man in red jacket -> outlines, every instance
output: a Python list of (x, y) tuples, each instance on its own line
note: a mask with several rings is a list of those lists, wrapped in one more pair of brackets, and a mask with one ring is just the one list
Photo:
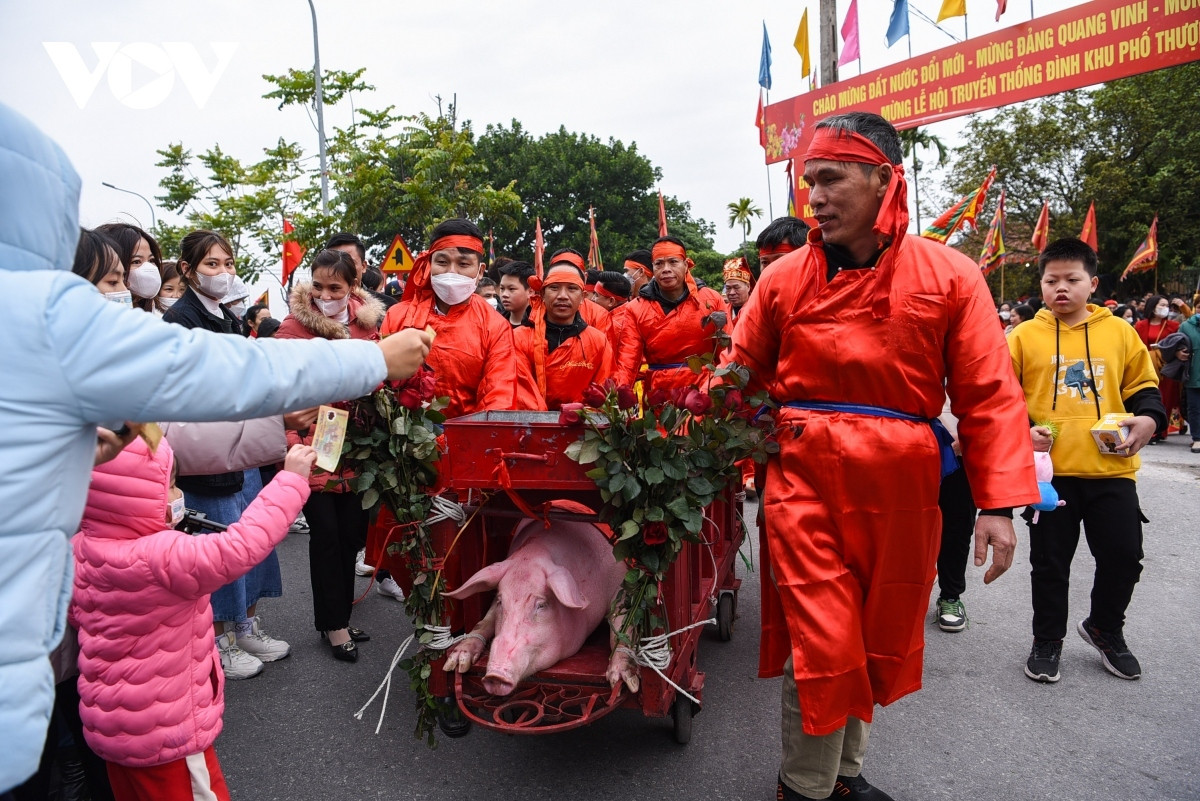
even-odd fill
[(777, 413), (779, 452), (768, 461), (763, 497), (765, 518), (760, 676), (783, 675), (783, 752), (777, 795), (781, 798), (889, 799), (860, 775), (873, 711), (921, 687), (923, 631), (939, 544), (939, 477), (955, 468), (952, 440), (936, 420), (948, 392), (970, 481), (982, 513), (975, 527), (975, 565), (982, 566), (991, 545), (994, 559), (983, 580), (990, 583), (1010, 566), (1015, 545), (1010, 508), (1039, 500), (1030, 448), (1013, 447), (1029, 440), (1026, 410), (986, 285), (973, 261), (931, 240), (906, 235), (908, 215), (899, 136), (886, 119), (856, 112), (820, 121), (805, 159), (805, 177), (820, 230), (810, 232), (807, 245), (769, 266), (739, 317), (728, 361), (750, 368), (750, 392), (766, 389), (781, 406)]

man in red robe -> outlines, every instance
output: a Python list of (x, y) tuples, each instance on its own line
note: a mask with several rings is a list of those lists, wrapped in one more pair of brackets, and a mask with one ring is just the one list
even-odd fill
[[(612, 330), (612, 323), (608, 312), (604, 307), (587, 297), (583, 297), (578, 311), (587, 325), (598, 329), (611, 340), (613, 336)], [(582, 255), (573, 249), (567, 248), (556, 251), (550, 258), (548, 270), (560, 264), (570, 265), (579, 270), (581, 274), (586, 274), (587, 269)]]
[(759, 258), (759, 275), (771, 264), (787, 254), (804, 246), (807, 241), (808, 227), (804, 221), (791, 215), (774, 219), (756, 238), (756, 247)]
[(626, 256), (624, 260), (624, 267), (625, 275), (631, 285), (631, 291), (629, 297), (632, 299), (638, 297), (641, 290), (653, 277), (653, 269), (651, 252), (647, 249), (637, 249)]
[(779, 798), (888, 799), (860, 775), (873, 708), (920, 689), (924, 624), (939, 546), (939, 478), (955, 466), (950, 441), (935, 421), (949, 393), (968, 475), (983, 513), (975, 528), (974, 562), (981, 567), (991, 546), (994, 559), (983, 580), (988, 584), (1010, 566), (1015, 544), (1010, 508), (1038, 501), (1025, 408), (986, 284), (972, 260), (934, 241), (906, 235), (908, 220), (900, 141), (893, 127), (878, 115), (853, 112), (818, 122), (804, 172), (819, 229), (809, 232), (808, 245), (779, 259), (765, 272), (740, 315), (729, 359), (751, 369), (750, 391), (766, 389), (781, 406), (777, 414), (779, 451), (767, 464), (764, 504), (762, 677), (783, 674), (783, 754), (778, 789)]
[(727, 326), (727, 330), (732, 332), (736, 324), (737, 318), (748, 299), (755, 283), (755, 278), (745, 257), (741, 256), (729, 259), (724, 262), (722, 274), (726, 300), (730, 310), (730, 315)]
[(619, 348), (624, 329), (627, 323), (628, 304), (631, 294), (631, 284), (627, 276), (619, 272), (602, 271), (598, 275), (591, 299), (609, 312), (611, 324), (610, 340), (613, 350), (615, 363), (615, 354)]
[(607, 337), (598, 329), (587, 324), (580, 313), (584, 292), (584, 277), (577, 268), (569, 264), (560, 263), (551, 267), (543, 279), (541, 292), (543, 313), (532, 327), (522, 326), (514, 331), (517, 355), (533, 373), (539, 390), (549, 409), (560, 409), (564, 403), (581, 403), (584, 390), (593, 383), (601, 384), (609, 378), (613, 370), (612, 348)]
[[(651, 250), (654, 276), (642, 289), (638, 297), (629, 303), (624, 331), (618, 351), (616, 379), (619, 384), (633, 384), (643, 364), (648, 365), (647, 389), (672, 389), (698, 383), (700, 378), (687, 364), (689, 358), (711, 356), (720, 346), (717, 330), (728, 320), (728, 310), (720, 295), (710, 288), (698, 288), (691, 272), (694, 263), (687, 256), (683, 243), (674, 236), (658, 238)], [(719, 312), (719, 318), (714, 321), (713, 314)]]

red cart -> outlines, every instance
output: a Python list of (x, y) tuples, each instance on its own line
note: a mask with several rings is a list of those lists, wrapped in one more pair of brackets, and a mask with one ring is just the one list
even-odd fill
[[(444, 576), (449, 589), (459, 586), (480, 568), (505, 558), (516, 523), (529, 516), (597, 522), (602, 499), (584, 467), (563, 455), (566, 447), (580, 437), (582, 428), (558, 423), (559, 412), (493, 411), (449, 420), (445, 427), (447, 453), (441, 464), (448, 497), (464, 505), (469, 521), (460, 534), (457, 524), (439, 523), (432, 529), (436, 552), (444, 558)], [(671, 658), (660, 674), (643, 667), (640, 691), (632, 695), (621, 685), (612, 690), (605, 677), (610, 652), (607, 626), (600, 626), (579, 653), (522, 682), (512, 695), (492, 697), (482, 687), (487, 655), (466, 674), (446, 674), (442, 658), (433, 664), (430, 689), (439, 697), (452, 698), (467, 722), (512, 734), (544, 734), (582, 726), (620, 707), (639, 708), (646, 717), (673, 716), (675, 740), (684, 744), (690, 739), (692, 718), (700, 708), (670, 683), (702, 702), (705, 674), (697, 669), (698, 644), (704, 626), (698, 625), (670, 637)], [(705, 543), (686, 543), (660, 588), (670, 632), (716, 617), (719, 639), (731, 639), (740, 579), (735, 576), (735, 560), (744, 537), (739, 500), (727, 494), (708, 508), (702, 534)], [(469, 631), (488, 610), (494, 594), (487, 593), (450, 604), (453, 631)], [(459, 737), (470, 727), (443, 719), (442, 730)]]

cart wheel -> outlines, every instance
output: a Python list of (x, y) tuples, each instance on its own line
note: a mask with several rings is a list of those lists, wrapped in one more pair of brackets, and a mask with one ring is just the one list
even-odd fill
[(694, 714), (694, 708), (692, 702), (681, 694), (677, 694), (672, 706), (673, 732), (675, 741), (680, 744), (686, 744), (690, 741), (692, 734), (692, 721)]
[(735, 608), (734, 597), (731, 592), (726, 592), (719, 597), (716, 614), (719, 639), (724, 642), (731, 641), (733, 634)]
[(437, 723), (440, 730), (449, 738), (461, 738), (470, 733), (472, 722), (465, 718), (457, 706), (454, 698), (451, 696), (444, 699), (445, 703), (442, 710), (437, 713)]

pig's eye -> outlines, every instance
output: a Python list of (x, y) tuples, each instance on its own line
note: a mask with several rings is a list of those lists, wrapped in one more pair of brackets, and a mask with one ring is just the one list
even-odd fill
[(536, 614), (536, 612), (540, 612), (544, 610), (548, 607), (548, 603), (543, 599), (539, 599), (535, 604), (534, 610)]

